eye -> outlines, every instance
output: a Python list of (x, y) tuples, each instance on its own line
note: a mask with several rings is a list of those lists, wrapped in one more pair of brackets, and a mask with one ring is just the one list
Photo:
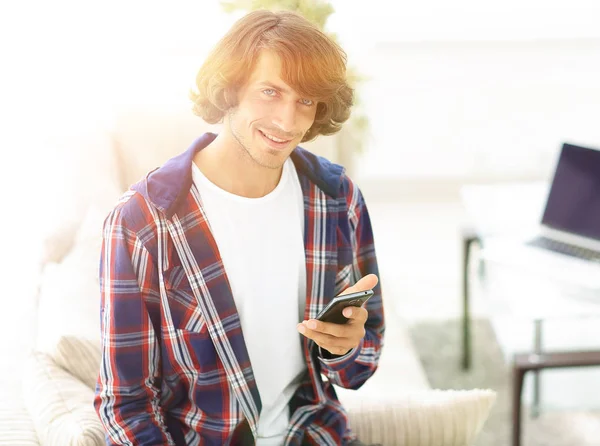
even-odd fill
[(263, 93), (268, 96), (274, 96), (276, 95), (276, 91), (273, 89), (267, 89), (263, 90)]
[(304, 105), (308, 106), (312, 106), (313, 105), (313, 101), (309, 99), (301, 99), (300, 102)]

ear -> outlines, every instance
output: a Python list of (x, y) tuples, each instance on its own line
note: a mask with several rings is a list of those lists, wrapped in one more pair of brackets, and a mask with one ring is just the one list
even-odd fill
[(227, 108), (228, 109), (232, 108), (236, 106), (238, 102), (238, 91), (232, 87), (229, 87), (225, 88), (223, 93), (224, 97), (224, 101)]

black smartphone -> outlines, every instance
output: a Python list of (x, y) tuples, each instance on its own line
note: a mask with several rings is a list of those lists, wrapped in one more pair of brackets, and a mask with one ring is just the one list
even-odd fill
[(325, 322), (340, 324), (344, 324), (349, 320), (342, 313), (343, 309), (349, 306), (360, 307), (371, 298), (374, 294), (372, 290), (368, 290), (339, 296), (335, 297), (317, 316), (316, 319)]

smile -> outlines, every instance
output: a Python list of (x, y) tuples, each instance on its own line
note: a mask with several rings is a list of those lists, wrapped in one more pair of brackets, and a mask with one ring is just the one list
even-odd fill
[(278, 143), (287, 143), (292, 140), (287, 140), (278, 138), (272, 135), (271, 135), (259, 130), (262, 135), (270, 140), (275, 142)]

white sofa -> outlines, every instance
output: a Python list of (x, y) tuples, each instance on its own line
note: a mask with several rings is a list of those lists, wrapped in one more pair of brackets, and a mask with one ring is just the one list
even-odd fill
[[(145, 173), (186, 148), (197, 135), (213, 128), (203, 124), (186, 109), (157, 109), (151, 112), (140, 110), (121, 111), (109, 129), (91, 127), (73, 137), (56, 138), (48, 144), (49, 149), (67, 157), (68, 163), (57, 163), (48, 178), (47, 198), (57, 210), (48, 222), (47, 230), (40, 239), (44, 244), (41, 261), (43, 267), (33, 320), (34, 336), (23, 372), (23, 402), (15, 401), (11, 411), (0, 412), (0, 444), (18, 446), (42, 444), (59, 446), (103, 444), (103, 432), (92, 406), (93, 390), (99, 362), (99, 299), (97, 270), (100, 249), (102, 221), (123, 191)], [(379, 370), (358, 392), (339, 388), (340, 398), (349, 411), (352, 425), (363, 441), (388, 445), (442, 446), (471, 444), (484, 422), (495, 399), (495, 392), (488, 390), (456, 391), (431, 390), (403, 323), (389, 299), (383, 298), (388, 325)], [(330, 139), (306, 146), (335, 155)], [(58, 178), (63, 182), (58, 186), (51, 181)], [(384, 289), (387, 295), (393, 295), (394, 290)]]

